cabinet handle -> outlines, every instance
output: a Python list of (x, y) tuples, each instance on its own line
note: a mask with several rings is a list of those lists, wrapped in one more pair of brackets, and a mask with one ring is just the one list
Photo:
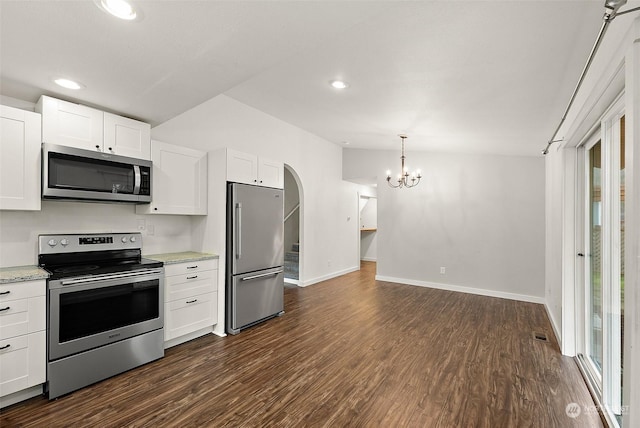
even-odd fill
[(7, 306), (7, 307), (0, 309), (0, 312), (2, 312), (6, 311), (10, 309), (10, 306)]
[(194, 269), (198, 268), (198, 265), (193, 265), (195, 266), (188, 266), (185, 268), (190, 269)]
[(187, 304), (197, 302), (198, 299), (193, 299), (195, 300), (187, 301), (186, 302)]
[(261, 185), (263, 182), (263, 180), (260, 180)]
[(185, 279), (194, 279), (198, 278), (198, 275), (196, 275), (189, 277), (189, 276)]
[(0, 295), (6, 295), (10, 294), (11, 291), (10, 290), (8, 291), (0, 292)]
[(7, 345), (0, 347), (0, 350), (4, 350), (9, 348), (9, 347), (12, 345), (8, 344)]
[(154, 207), (154, 211), (157, 211), (159, 209), (156, 207)]
[(114, 150), (112, 149), (114, 148), (110, 147), (107, 149), (112, 152)]
[(100, 151), (100, 147), (101, 146), (97, 145), (95, 146), (98, 151)]

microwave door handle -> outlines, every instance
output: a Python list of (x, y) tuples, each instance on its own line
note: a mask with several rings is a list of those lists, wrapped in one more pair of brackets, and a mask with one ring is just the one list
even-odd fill
[(134, 170), (134, 177), (135, 175), (134, 181), (134, 185), (133, 194), (137, 195), (140, 194), (141, 178), (140, 167), (139, 165), (135, 165), (133, 166)]

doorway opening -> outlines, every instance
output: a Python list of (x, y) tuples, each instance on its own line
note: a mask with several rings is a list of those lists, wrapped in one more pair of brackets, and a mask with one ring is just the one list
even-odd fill
[(284, 173), (284, 235), (285, 257), (284, 264), (285, 282), (285, 286), (290, 285), (296, 286), (300, 285), (302, 277), (302, 261), (301, 257), (302, 249), (302, 232), (303, 216), (302, 218), (303, 206), (302, 187), (298, 176), (291, 166), (285, 164)]

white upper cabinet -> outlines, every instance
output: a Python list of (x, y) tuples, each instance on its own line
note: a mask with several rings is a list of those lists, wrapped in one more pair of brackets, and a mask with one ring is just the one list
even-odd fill
[(254, 155), (245, 153), (230, 149), (227, 149), (227, 181), (240, 183), (251, 184), (268, 187), (279, 188), (284, 188), (284, 163), (261, 158)]
[(237, 151), (231, 149), (227, 149), (227, 181), (249, 184), (257, 184), (258, 168), (258, 160), (257, 156)]
[(143, 159), (148, 159), (151, 152), (150, 125), (143, 122), (105, 112), (104, 115), (104, 142), (103, 146), (105, 152), (115, 153), (119, 155)]
[(150, 160), (150, 125), (146, 123), (109, 113), (89, 107), (45, 96), (41, 96), (36, 106), (36, 111), (42, 113), (42, 141), (49, 143), (89, 150), (93, 150), (125, 156)]
[(207, 215), (207, 153), (202, 151), (152, 140), (151, 149), (153, 166), (152, 181), (152, 202), (147, 205), (136, 205), (137, 214), (166, 214)]
[(90, 150), (102, 150), (103, 142), (103, 112), (93, 108), (45, 96), (41, 96), (36, 106), (36, 111), (42, 113), (42, 142), (56, 144)]
[(258, 177), (259, 185), (269, 187), (284, 189), (284, 164), (281, 162), (260, 158), (258, 160)]
[(40, 162), (41, 152), (41, 119), (40, 114), (5, 106), (0, 106), (0, 210), (40, 210), (41, 204), (40, 179), (41, 166)]

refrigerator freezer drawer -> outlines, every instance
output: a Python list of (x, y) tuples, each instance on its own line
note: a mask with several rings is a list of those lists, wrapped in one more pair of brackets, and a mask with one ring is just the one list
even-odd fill
[(283, 301), (284, 291), (284, 275), (282, 267), (254, 272), (247, 274), (233, 276), (230, 293), (230, 308), (227, 326), (229, 333), (236, 334), (242, 329), (265, 319), (281, 314), (284, 309)]

